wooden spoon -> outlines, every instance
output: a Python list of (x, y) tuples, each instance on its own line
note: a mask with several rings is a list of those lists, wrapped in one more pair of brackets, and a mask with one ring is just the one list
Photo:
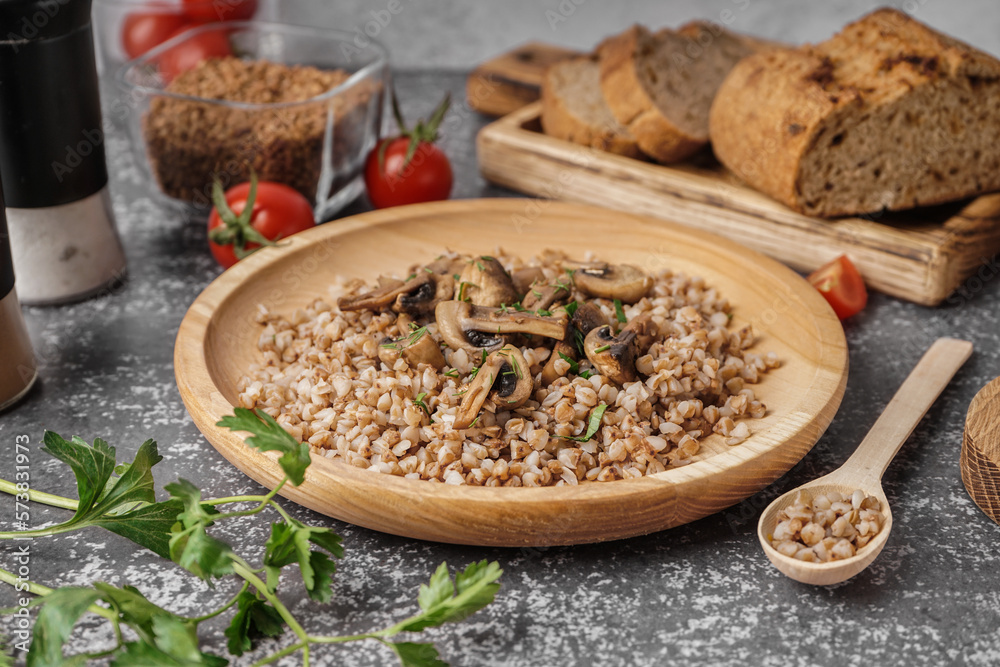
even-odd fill
[[(887, 498), (882, 488), (881, 477), (891, 461), (933, 403), (973, 351), (971, 342), (941, 337), (930, 347), (897, 392), (852, 456), (837, 470), (780, 496), (765, 509), (758, 523), (758, 537), (768, 558), (782, 573), (800, 582), (817, 585), (827, 585), (842, 582), (859, 573), (873, 561), (885, 545), (892, 526), (892, 517)], [(791, 505), (799, 492), (805, 491), (813, 497), (836, 490), (848, 498), (857, 488), (879, 500), (884, 518), (882, 528), (868, 544), (858, 549), (856, 555), (847, 559), (822, 562), (806, 562), (780, 553), (771, 545), (770, 536), (776, 528), (778, 511)]]

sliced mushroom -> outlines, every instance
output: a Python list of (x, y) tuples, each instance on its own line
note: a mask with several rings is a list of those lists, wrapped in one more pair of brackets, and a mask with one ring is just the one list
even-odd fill
[(641, 350), (648, 346), (651, 336), (649, 331), (651, 323), (650, 316), (645, 313), (627, 324), (617, 336), (613, 335), (610, 326), (606, 325), (594, 329), (585, 337), (584, 348), (587, 357), (602, 375), (619, 385), (636, 380), (638, 376), (635, 366), (635, 362)]
[(483, 350), (489, 352), (500, 348), (505, 342), (503, 335), (515, 333), (530, 334), (560, 340), (564, 338), (566, 333), (567, 319), (565, 315), (543, 317), (531, 313), (478, 306), (462, 301), (452, 300), (439, 303), (434, 310), (440, 336), (453, 349), (464, 349), (471, 354), (479, 354)]
[(465, 300), (477, 306), (498, 307), (502, 305), (512, 305), (518, 301), (518, 294), (510, 276), (501, 264), (494, 258), (487, 256), (477, 256), (468, 261), (460, 275), (458, 288), (460, 293), (455, 297), (461, 300)]
[(542, 283), (546, 280), (544, 273), (540, 267), (523, 267), (514, 270), (510, 273), (512, 281), (516, 291), (520, 295), (526, 294), (533, 283)]
[(556, 380), (560, 376), (555, 367), (555, 362), (564, 356), (574, 361), (578, 361), (578, 352), (575, 341), (577, 335), (583, 340), (591, 330), (607, 324), (607, 320), (600, 308), (592, 303), (584, 303), (579, 305), (571, 318), (567, 336), (563, 341), (558, 341), (555, 346), (541, 373), (541, 381), (543, 386), (547, 386)]
[(571, 292), (570, 285), (566, 282), (558, 281), (553, 284), (539, 283), (533, 284), (525, 295), (520, 304), (524, 309), (532, 311), (543, 310), (548, 310), (557, 302), (567, 300)]
[(436, 272), (429, 267), (423, 267), (405, 281), (379, 278), (379, 287), (364, 293), (342, 297), (338, 301), (338, 305), (342, 311), (362, 310), (384, 310), (390, 308), (397, 312), (403, 312), (413, 315), (430, 314), (438, 302), (453, 298), (455, 283), (453, 274)]
[(447, 364), (439, 346), (428, 332), (426, 326), (416, 328), (408, 316), (402, 313), (396, 321), (401, 335), (397, 340), (387, 337), (382, 340), (378, 351), (378, 355), (381, 361), (391, 368), (401, 355), (414, 368), (422, 363), (432, 365), (438, 370), (442, 370)]
[(576, 287), (585, 294), (596, 297), (619, 300), (623, 303), (635, 303), (648, 293), (653, 284), (653, 279), (639, 268), (628, 264), (614, 265), (595, 263), (564, 263), (567, 268), (574, 269), (573, 279)]
[(507, 345), (489, 354), (468, 386), (457, 412), (453, 427), (457, 429), (469, 428), (476, 420), (487, 398), (491, 398), (495, 405), (506, 410), (512, 410), (524, 404), (533, 392), (533, 383), (526, 360), (518, 347), (511, 345)]
[(413, 290), (401, 293), (396, 297), (393, 308), (397, 312), (406, 313), (417, 316), (432, 313), (437, 304), (443, 301), (452, 299), (455, 291), (455, 281), (453, 275), (449, 274), (429, 273), (424, 273), (424, 281), (420, 286)]
[[(378, 311), (387, 308), (394, 302), (398, 295), (404, 292), (411, 281), (403, 281), (395, 279), (380, 277), (378, 281), (378, 287), (363, 293), (353, 295), (343, 296), (338, 299), (338, 306), (343, 311), (362, 310), (366, 309)], [(416, 282), (414, 286), (420, 286)]]

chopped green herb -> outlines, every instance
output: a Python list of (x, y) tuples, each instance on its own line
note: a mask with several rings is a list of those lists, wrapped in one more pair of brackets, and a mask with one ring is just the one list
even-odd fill
[(572, 327), (573, 333), (574, 344), (576, 348), (578, 355), (582, 357), (585, 356), (584, 341), (584, 337), (581, 331), (575, 327)]
[(607, 345), (604, 345), (594, 349), (594, 353), (600, 353), (608, 350), (612, 346), (609, 344), (605, 344)]
[(526, 308), (520, 303), (515, 303), (513, 307), (518, 312), (531, 312)]
[(579, 374), (579, 363), (575, 360), (562, 352), (558, 352), (559, 356), (570, 365), (570, 371), (575, 374)]
[(380, 344), (380, 347), (385, 348), (393, 349), (395, 350), (399, 350), (399, 347), (397, 341), (390, 341), (385, 343)]
[(592, 439), (600, 428), (601, 422), (604, 414), (608, 406), (602, 403), (594, 408), (591, 413), (589, 418), (587, 432), (581, 436), (556, 436), (565, 439), (580, 442), (586, 442)]
[(475, 285), (471, 283), (465, 281), (461, 281), (459, 287), (458, 296), (458, 300), (463, 301), (471, 301), (471, 298), (467, 298), (465, 295), (466, 286), (471, 286), (475, 287)]
[(539, 299), (543, 298), (543, 294), (539, 290), (533, 289), (531, 291), (534, 296)]
[(575, 270), (566, 268), (564, 270), (572, 282), (573, 281), (574, 281)]
[(453, 377), (455, 378), (459, 377), (459, 373), (456, 368), (455, 370), (454, 368), (444, 373), (442, 373), (446, 376)]
[(432, 269), (428, 267), (423, 267), (423, 271), (424, 271), (429, 274), (433, 274), (434, 273)]
[(457, 281), (459, 281), (461, 277), (460, 274), (456, 273), (454, 275), (453, 273), (453, 278)]
[(563, 307), (569, 317), (573, 317), (575, 314), (579, 306), (578, 302), (574, 300)]
[(429, 417), (431, 415), (431, 411), (427, 405), (424, 401), (424, 399), (427, 395), (427, 392), (420, 392), (413, 400), (414, 404), (424, 410)]
[(476, 260), (475, 263), (477, 267), (481, 272), (485, 270), (484, 266), (480, 261)]
[(620, 323), (627, 323), (627, 318), (623, 309), (622, 302), (618, 299), (614, 299), (614, 307), (617, 321)]
[(487, 359), (487, 352), (484, 347), (481, 351), (482, 354), (480, 366), (484, 364), (486, 364), (485, 363)]
[(481, 259), (488, 261), (495, 261), (495, 260), (492, 256), (484, 255), (483, 255), (482, 254)]
[(408, 282), (412, 280), (416, 277), (416, 273), (412, 273), (404, 279), (404, 282)]
[(516, 376), (520, 380), (523, 376), (523, 374), (518, 361), (517, 362), (516, 358), (510, 357), (510, 363), (512, 366)]
[(536, 314), (543, 317), (550, 317), (552, 316), (552, 312), (548, 310), (542, 309), (538, 309), (537, 311), (536, 309)]
[(564, 291), (569, 292), (569, 286), (561, 281), (556, 281), (555, 284), (556, 290), (557, 292), (561, 290)]
[(595, 370), (591, 369), (585, 369), (579, 373), (579, 376), (584, 379), (588, 379), (593, 376), (597, 374)]
[(481, 415), (477, 415), (473, 421), (470, 424), (468, 428), (473, 428), (478, 423), (480, 416)]
[(508, 306), (504, 303), (501, 303), (500, 307), (498, 312), (499, 312), (505, 315), (508, 314), (509, 310)]

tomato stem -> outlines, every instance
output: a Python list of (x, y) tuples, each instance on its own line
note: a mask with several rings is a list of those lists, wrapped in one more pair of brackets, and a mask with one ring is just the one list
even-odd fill
[[(445, 95), (428, 120), (419, 119), (413, 128), (407, 128), (394, 88), (391, 92), (391, 103), (393, 114), (400, 133), (392, 139), (404, 137), (409, 138), (407, 149), (401, 169), (405, 169), (410, 163), (421, 143), (424, 142), (434, 144), (439, 138), (439, 128), (451, 104), (450, 92)], [(380, 172), (385, 175), (385, 155), (391, 138), (381, 142), (378, 151), (378, 163)]]
[(256, 197), (258, 180), (255, 170), (251, 170), (249, 191), (242, 211), (238, 217), (228, 204), (220, 179), (216, 175), (214, 179), (212, 196), (214, 205), (224, 226), (217, 227), (209, 232), (209, 239), (218, 245), (232, 245), (235, 256), (239, 259), (243, 259), (258, 248), (247, 249), (248, 243), (255, 243), (261, 246), (273, 246), (278, 245), (261, 234), (251, 225), (254, 204)]

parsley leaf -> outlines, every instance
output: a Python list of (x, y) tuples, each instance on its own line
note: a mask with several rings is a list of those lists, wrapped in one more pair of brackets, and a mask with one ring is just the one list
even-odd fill
[(260, 411), (254, 411), (244, 408), (234, 408), (234, 415), (223, 417), (216, 425), (235, 431), (244, 431), (253, 434), (245, 439), (248, 444), (262, 451), (279, 451), (283, 454), (277, 461), (293, 485), (299, 486), (304, 480), (305, 471), (311, 462), (310, 453), (308, 444), (299, 442), (286, 431), (267, 413)]
[(273, 637), (280, 636), (284, 631), (284, 621), (276, 609), (262, 600), (253, 592), (245, 589), (237, 598), (237, 611), (224, 633), (228, 639), (227, 648), (232, 655), (240, 656), (252, 649), (254, 640), (261, 637)]
[(572, 318), (575, 314), (580, 304), (575, 300), (568, 303), (563, 307), (566, 312), (568, 316)]
[(123, 514), (108, 514), (92, 520), (92, 524), (106, 529), (149, 549), (163, 558), (170, 558), (169, 543), (173, 527), (184, 508), (182, 503), (175, 499), (163, 502), (147, 505)]
[(618, 299), (613, 299), (614, 307), (617, 321), (620, 323), (627, 323), (627, 318), (624, 312), (622, 302)]
[(461, 621), (492, 602), (499, 587), (497, 581), (502, 573), (497, 562), (483, 561), (471, 563), (463, 572), (457, 574), (453, 583), (450, 577), (446, 563), (442, 563), (426, 585), (421, 585), (418, 602), (423, 612), (400, 623), (397, 627), (399, 632), (419, 631), (429, 627), (436, 627), (448, 622)]
[(600, 428), (602, 419), (608, 405), (602, 403), (594, 408), (590, 414), (587, 431), (583, 436), (556, 436), (567, 440), (571, 440), (581, 442), (586, 442), (592, 439), (596, 434)]
[(298, 562), (304, 585), (310, 598), (322, 602), (328, 602), (331, 597), (332, 574), (336, 571), (336, 564), (323, 552), (310, 549), (310, 544), (317, 545), (338, 559), (344, 555), (339, 536), (326, 528), (307, 526), (293, 519), (290, 523), (283, 521), (272, 524), (271, 535), (265, 546), (264, 562), (268, 588), (272, 591), (276, 590), (281, 570), (284, 566)]
[(179, 525), (175, 527), (169, 542), (170, 558), (193, 574), (207, 581), (213, 576), (219, 577), (233, 572), (232, 560), (233, 554), (231, 547), (223, 541), (209, 535), (206, 529), (213, 524), (212, 516), (220, 513), (213, 506), (201, 503), (201, 491), (187, 480), (181, 479), (177, 482), (165, 485), (165, 489), (174, 497), (183, 503), (184, 511), (177, 516)]
[(401, 667), (448, 667), (447, 663), (441, 660), (439, 654), (433, 644), (408, 642), (386, 642), (387, 647), (391, 648), (399, 659)]
[(52, 431), (46, 431), (43, 438), (45, 445), (42, 450), (69, 465), (76, 477), (79, 501), (75, 514), (65, 525), (81, 523), (116, 510), (126, 510), (134, 508), (137, 503), (151, 503), (155, 501), (151, 467), (163, 459), (158, 453), (155, 441), (149, 439), (141, 445), (132, 464), (122, 469), (122, 476), (109, 485), (116, 468), (116, 450), (101, 439), (96, 439), (91, 447), (78, 436), (68, 441)]
[[(62, 652), (62, 646), (69, 638), (76, 623), (89, 607), (100, 598), (100, 593), (92, 588), (70, 587), (61, 587), (40, 600), (43, 606), (34, 625), (32, 641), (26, 658), (28, 667), (58, 667), (68, 664), (75, 664), (65, 659)], [(75, 663), (84, 664), (85, 659)]]

